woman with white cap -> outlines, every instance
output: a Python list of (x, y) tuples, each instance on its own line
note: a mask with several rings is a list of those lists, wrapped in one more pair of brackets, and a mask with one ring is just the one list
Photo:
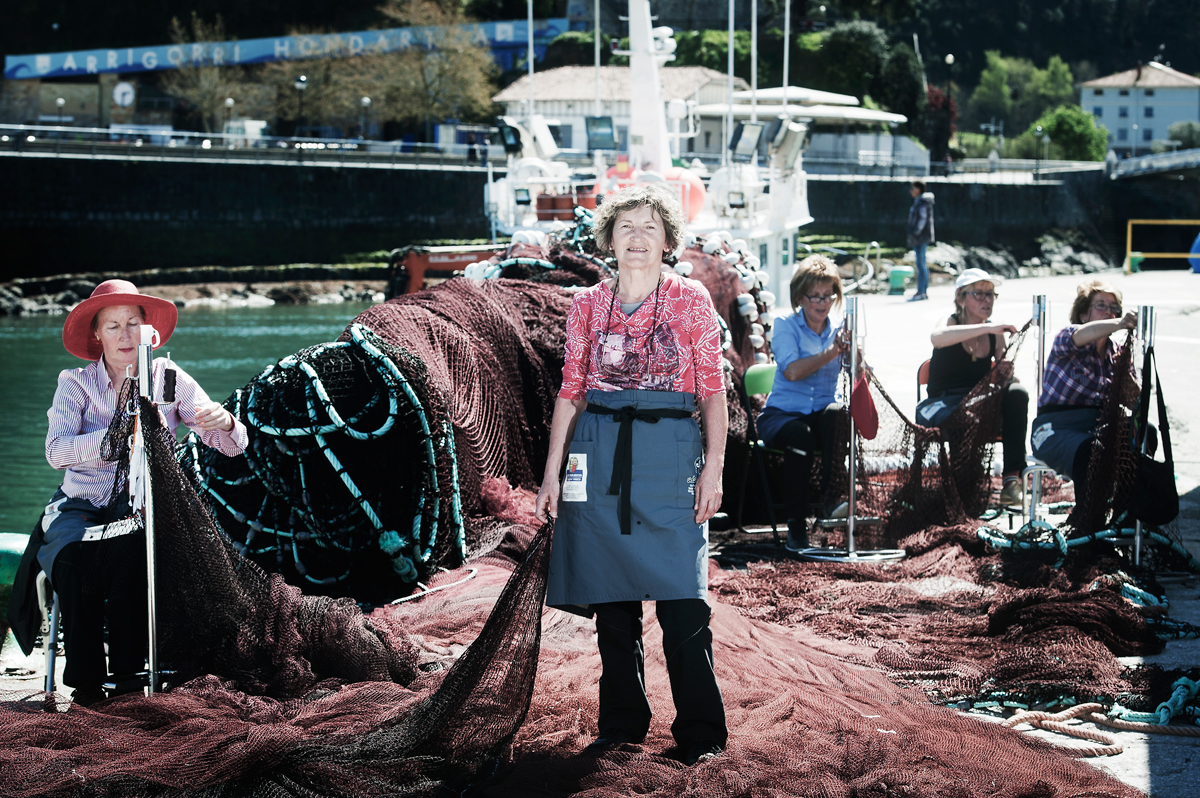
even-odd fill
[[(101, 446), (117, 408), (118, 397), (127, 378), (137, 378), (140, 325), (149, 324), (158, 332), (158, 347), (169, 341), (179, 317), (173, 302), (143, 294), (128, 280), (107, 280), (70, 312), (63, 327), (63, 343), (68, 352), (90, 362), (85, 367), (61, 371), (49, 418), (45, 455), (52, 466), (64, 472), (63, 482), (44, 512), (37, 561), (58, 594), (62, 615), (66, 664), (62, 682), (74, 688), (75, 703), (86, 705), (106, 697), (101, 685), (110, 672), (119, 678), (143, 670), (147, 651), (145, 543), (142, 535), (108, 531), (102, 541), (84, 541), (86, 529), (112, 523), (130, 515), (129, 496), (112, 497), (118, 463), (101, 459)], [(184, 424), (206, 444), (231, 457), (241, 454), (248, 442), (246, 429), (230, 412), (212, 400), (187, 373), (164, 359), (153, 360), (152, 395), (170, 430)], [(168, 367), (175, 372), (174, 397), (168, 400), (164, 394)], [(108, 664), (105, 660), (104, 620), (108, 622)]]
[(990, 317), (1003, 279), (977, 268), (969, 268), (956, 278), (955, 312), (938, 323), (930, 337), (934, 348), (930, 363), (927, 399), (917, 404), (916, 423), (928, 427), (939, 427), (975, 386), (997, 365), (1007, 371), (1002, 375), (1010, 381), (1004, 390), (1001, 402), (1002, 419), (1001, 440), (1003, 452), (1003, 486), (1000, 500), (1002, 505), (1015, 505), (1021, 502), (1020, 474), (1026, 462), (1025, 432), (1027, 427), (1029, 398), (1027, 389), (1012, 380), (1011, 364), (1003, 362), (1006, 346), (1005, 334), (1016, 334), (1017, 328), (1010, 324), (992, 322)]

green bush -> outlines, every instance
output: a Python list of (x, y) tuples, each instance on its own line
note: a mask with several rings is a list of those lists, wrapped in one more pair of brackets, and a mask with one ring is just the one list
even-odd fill
[[(1036, 129), (1040, 124), (1044, 135), (1049, 135), (1051, 142), (1050, 157), (1084, 161), (1102, 161), (1108, 150), (1108, 133), (1106, 128), (1097, 125), (1094, 117), (1078, 106), (1065, 104), (1044, 113), (1018, 140), (1028, 136), (1031, 140), (1036, 137)], [(1032, 157), (1026, 155), (1017, 157)]]

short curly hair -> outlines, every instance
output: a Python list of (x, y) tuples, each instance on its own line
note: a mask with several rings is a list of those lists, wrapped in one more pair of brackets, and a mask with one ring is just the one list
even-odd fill
[(1077, 295), (1073, 303), (1070, 315), (1070, 323), (1077, 325), (1083, 324), (1083, 318), (1087, 315), (1093, 298), (1096, 293), (1109, 293), (1115, 296), (1118, 304), (1123, 304), (1123, 294), (1119, 289), (1109, 282), (1099, 279), (1089, 279), (1080, 284), (1077, 288)]
[(618, 215), (643, 206), (649, 206), (657, 212), (663, 223), (667, 247), (677, 251), (682, 240), (687, 221), (680, 199), (674, 190), (662, 183), (636, 183), (605, 197), (594, 215), (592, 226), (597, 246), (601, 252), (610, 251), (612, 244), (612, 234)]
[(837, 265), (825, 255), (811, 255), (802, 260), (798, 265), (790, 281), (790, 297), (793, 310), (799, 309), (801, 298), (818, 285), (827, 281), (831, 283), (831, 287), (835, 298), (834, 303), (840, 306), (843, 299), (843, 291)]

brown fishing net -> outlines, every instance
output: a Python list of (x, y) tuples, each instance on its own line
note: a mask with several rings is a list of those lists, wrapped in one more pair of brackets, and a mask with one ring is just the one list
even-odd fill
[[(655, 718), (646, 741), (600, 755), (579, 753), (595, 735), (599, 666), (592, 622), (542, 606), (551, 530), (536, 531), (531, 511), (561, 367), (563, 326), (570, 294), (558, 285), (505, 279), (456, 281), (367, 310), (336, 344), (310, 348), (269, 370), (226, 402), (252, 429), (246, 457), (227, 459), (186, 445), (178, 466), (152, 406), (141, 406), (152, 454), (159, 560), (160, 661), (173, 672), (166, 694), (118, 697), (85, 709), (38, 692), (0, 694), (0, 795), (293, 796), (446, 795), (879, 796), (1136, 796), (1137, 791), (1018, 732), (957, 712), (957, 708), (1055, 707), (1097, 698), (1148, 711), (1167, 698), (1179, 673), (1121, 669), (1114, 657), (1161, 648), (1162, 591), (1109, 547), (1074, 548), (1064, 564), (991, 550), (978, 538), (973, 514), (987, 506), (1001, 372), (971, 395), (963, 418), (935, 431), (912, 426), (877, 381), (871, 381), (881, 432), (859, 449), (858, 488), (863, 510), (885, 519), (860, 545), (900, 545), (911, 557), (894, 567), (799, 563), (756, 536), (715, 533), (710, 573), (715, 665), (729, 720), (729, 750), (694, 769), (680, 764), (669, 731), (673, 710), (653, 609), (648, 605), (646, 682)], [(727, 354), (736, 374), (756, 357), (750, 317), (739, 310), (744, 278), (715, 256), (690, 248), (683, 255), (710, 292), (730, 332)], [(560, 242), (556, 277), (546, 282), (596, 279), (603, 271), (584, 244)], [(726, 498), (741, 478), (734, 452), (745, 447), (746, 416), (732, 401)], [(304, 595), (298, 586), (376, 603), (365, 616), (351, 599)], [(125, 440), (131, 418), (114, 419), (111, 441)]]

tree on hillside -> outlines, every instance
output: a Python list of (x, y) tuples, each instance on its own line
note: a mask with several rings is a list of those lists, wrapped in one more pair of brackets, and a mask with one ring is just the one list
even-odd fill
[(164, 71), (159, 80), (159, 87), (167, 94), (184, 101), (195, 111), (206, 133), (221, 129), (226, 99), (245, 100), (248, 93), (239, 89), (245, 84), (245, 71), (242, 67), (222, 65), (226, 54), (211, 43), (223, 43), (228, 40), (222, 18), (218, 15), (213, 23), (204, 22), (193, 10), (189, 26), (185, 26), (177, 17), (171, 20), (169, 34), (172, 44), (189, 46), (182, 49), (191, 56), (193, 43), (204, 43), (202, 56), (198, 59), (187, 59), (177, 69)]
[(980, 83), (971, 95), (968, 105), (968, 116), (973, 123), (988, 122), (993, 119), (1000, 120), (1007, 120), (1011, 112), (1013, 104), (1006, 63), (998, 51), (991, 50), (986, 52), (987, 66), (981, 75)]
[[(570, 65), (594, 66), (595, 60), (595, 39), (592, 31), (568, 31), (559, 35), (548, 44), (543, 59), (537, 64), (539, 69), (547, 69)], [(601, 65), (607, 65), (611, 58), (610, 37), (601, 33), (600, 60)]]
[(387, 106), (395, 119), (423, 122), (427, 139), (431, 139), (432, 123), (450, 117), (480, 120), (489, 116), (492, 109), (493, 79), (497, 71), (488, 45), (476, 43), (470, 30), (452, 27), (467, 22), (461, 6), (453, 0), (388, 0), (379, 10), (395, 24), (411, 26), (435, 26), (439, 29), (430, 35), (427, 47), (414, 47), (396, 54), (396, 71), (390, 75), (386, 89)]
[(878, 80), (888, 56), (888, 44), (884, 32), (873, 22), (858, 20), (850, 22), (840, 22), (830, 30), (821, 47), (821, 54), (832, 90), (862, 98), (869, 93), (874, 94)]
[(949, 142), (955, 130), (955, 123), (958, 117), (958, 103), (931, 84), (928, 88), (926, 111), (924, 116), (925, 128), (922, 140), (930, 151), (931, 161), (944, 161), (949, 153)]
[(908, 126), (911, 131), (920, 130), (920, 121), (925, 109), (926, 97), (923, 88), (922, 71), (914, 50), (908, 44), (902, 43), (892, 49), (883, 67), (878, 81), (877, 98), (887, 110), (905, 115), (909, 121)]
[(1180, 142), (1179, 149), (1193, 149), (1200, 148), (1200, 123), (1193, 121), (1181, 121), (1168, 126), (1168, 139)]
[(1108, 148), (1108, 132), (1105, 127), (1097, 125), (1093, 116), (1076, 105), (1062, 105), (1043, 114), (1022, 136), (1036, 139), (1036, 128), (1040, 125), (1044, 134), (1050, 137), (1052, 156), (1069, 160), (1100, 161), (1104, 159)]

